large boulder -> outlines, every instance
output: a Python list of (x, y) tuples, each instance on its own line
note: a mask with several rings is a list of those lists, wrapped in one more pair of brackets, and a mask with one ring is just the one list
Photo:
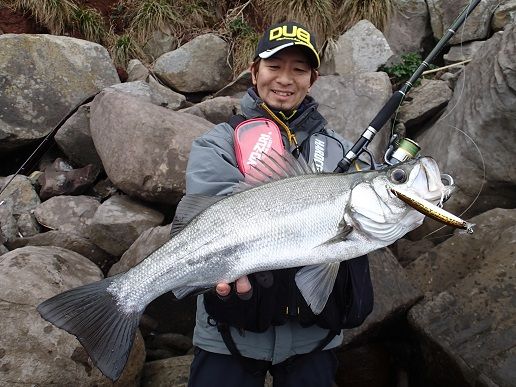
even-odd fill
[(227, 122), (231, 116), (237, 113), (241, 113), (240, 104), (240, 99), (232, 97), (216, 97), (214, 98), (208, 99), (191, 107), (181, 110), (181, 112), (192, 114), (203, 118), (215, 124)]
[[(441, 245), (412, 263), (411, 275), (421, 281), (422, 286), (428, 289), (426, 299), (411, 309), (409, 313), (409, 322), (418, 335), (424, 353), (426, 378), (435, 385), (458, 386), (514, 386), (516, 382), (516, 299), (514, 291), (516, 239), (515, 210), (493, 210), (474, 219), (479, 225), (479, 237), (473, 240), (467, 235), (454, 235), (445, 246)], [(430, 274), (425, 273), (424, 267), (430, 270)], [(418, 265), (422, 259), (426, 264)]]
[(157, 59), (154, 65), (154, 73), (170, 87), (180, 92), (194, 92), (217, 91), (231, 81), (232, 73), (230, 68), (227, 62), (229, 47), (228, 43), (218, 36), (214, 34), (205, 34), (197, 37), (175, 50), (165, 53)]
[(208, 130), (213, 124), (201, 118), (189, 114), (176, 112), (141, 100), (127, 94), (113, 91), (103, 91), (93, 101), (91, 109), (90, 129), (95, 146), (108, 176), (114, 185), (129, 195), (149, 201), (174, 204), (182, 197), (185, 187), (184, 175), (192, 141)]
[(469, 217), (495, 207), (511, 208), (516, 206), (516, 197), (513, 192), (516, 182), (516, 169), (511, 167), (516, 157), (516, 69), (513, 62), (516, 55), (516, 24), (502, 32), (497, 33), (481, 47), (460, 77), (452, 98), (442, 116), (434, 125), (416, 139), (426, 153), (438, 160), (442, 171), (450, 174), (459, 188), (445, 206), (449, 210), (455, 213), (459, 213), (468, 207), (480, 192), (480, 197), (475, 202)]
[(12, 250), (27, 246), (51, 246), (60, 247), (77, 253), (87, 258), (104, 271), (109, 264), (114, 260), (109, 254), (101, 249), (84, 236), (79, 235), (73, 232), (68, 232), (56, 230), (51, 230), (51, 231), (40, 233), (29, 237), (17, 238), (5, 244)]
[[(374, 73), (350, 74), (342, 76), (333, 75), (320, 77), (311, 89), (310, 93), (319, 104), (319, 110), (328, 122), (328, 127), (334, 130), (352, 143), (356, 141), (391, 95), (392, 89), (390, 81), (386, 73), (378, 72)], [(384, 149), (388, 139), (388, 131), (383, 130), (371, 144), (371, 148), (378, 157)]]
[(503, 29), (508, 25), (516, 23), (516, 0), (505, 0), (497, 7), (493, 15), (491, 22), (491, 26), (493, 30), (498, 31)]
[(45, 137), (76, 104), (107, 86), (119, 83), (119, 78), (107, 51), (103, 46), (88, 41), (62, 36), (19, 34), (0, 34), (0, 151), (14, 149), (27, 143)]
[(146, 206), (124, 195), (116, 195), (103, 202), (97, 209), (91, 221), (89, 228), (89, 237), (95, 244), (114, 256), (120, 257), (146, 229), (162, 224), (164, 217), (161, 213)]
[(99, 170), (103, 170), (102, 162), (98, 155), (92, 140), (90, 130), (90, 108), (91, 104), (88, 103), (80, 107), (64, 124), (57, 132), (54, 138), (58, 146), (68, 158), (80, 166), (84, 166), (91, 164)]
[(491, 251), (500, 244), (499, 236), (502, 231), (516, 224), (516, 209), (494, 209), (470, 219), (476, 225), (474, 234), (465, 234), (461, 231), (455, 231), (453, 236), (421, 255), (407, 266), (406, 270), (409, 277), (425, 293), (437, 294), (447, 289), (462, 279), (486, 266), (486, 259), (492, 257)]
[[(423, 295), (412, 283), (390, 250), (386, 248), (384, 248), (368, 253), (371, 276), (374, 292), (374, 306), (372, 312), (361, 326), (347, 330), (344, 336), (344, 345), (348, 344), (354, 341), (377, 328), (383, 324), (405, 315), (406, 313)], [(346, 350), (345, 345), (342, 350)]]
[[(497, 0), (482, 0), (468, 17), (463, 25), (449, 41), (450, 44), (457, 44), (463, 42), (474, 40), (479, 40), (487, 38), (490, 31), (490, 25), (493, 12), (501, 1)], [(427, 0), (433, 33), (436, 39), (440, 39), (447, 31), (462, 10), (470, 4), (471, 0)]]
[(389, 19), (384, 32), (385, 37), (391, 49), (396, 55), (400, 55), (413, 52), (422, 52), (426, 42), (432, 35), (432, 31), (430, 27), (430, 19), (427, 5), (425, 0), (394, 0), (394, 10), (393, 15)]
[[(0, 322), (2, 333), (0, 337), (0, 364), (1, 384), (8, 386), (58, 385), (65, 386), (112, 386), (112, 382), (104, 376), (94, 365), (83, 348), (75, 337), (42, 319), (36, 309), (37, 305), (44, 300), (69, 289), (102, 279), (102, 273), (93, 263), (76, 253), (57, 247), (34, 247), (30, 246), (14, 250), (3, 255), (0, 261), (0, 292), (2, 296), (0, 302)], [(124, 386), (138, 386), (145, 355), (142, 337), (138, 335), (127, 366), (118, 383)]]
[(88, 236), (88, 228), (91, 223), (96, 211), (100, 205), (99, 201), (89, 196), (71, 196), (64, 195), (53, 197), (39, 205), (34, 212), (36, 218), (39, 223), (50, 230), (59, 230), (63, 232), (69, 232), (84, 236)]
[(321, 74), (335, 74), (344, 75), (354, 73), (375, 72), (391, 58), (393, 54), (385, 37), (369, 20), (362, 20), (338, 38), (335, 50), (331, 59), (324, 62), (320, 70)]
[(413, 89), (411, 93), (405, 99), (400, 107), (396, 118), (398, 122), (403, 123), (407, 130), (415, 132), (420, 129), (427, 122), (443, 110), (447, 105), (452, 96), (452, 92), (447, 82), (439, 80), (427, 80), (423, 79), (419, 85)]

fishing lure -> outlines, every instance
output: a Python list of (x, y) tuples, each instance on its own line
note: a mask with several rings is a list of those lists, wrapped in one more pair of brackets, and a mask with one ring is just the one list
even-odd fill
[(398, 198), (418, 211), (435, 220), (443, 223), (452, 227), (458, 228), (466, 230), (467, 233), (472, 234), (474, 224), (468, 222), (456, 216), (440, 207), (431, 203), (408, 192), (402, 192), (394, 188), (390, 188), (390, 191)]

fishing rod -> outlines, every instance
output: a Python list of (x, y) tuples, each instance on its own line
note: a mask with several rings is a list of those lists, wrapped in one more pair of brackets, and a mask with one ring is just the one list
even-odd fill
[[(57, 132), (72, 115), (83, 105), (92, 101), (94, 98), (100, 91), (96, 91), (95, 93), (87, 97), (80, 102), (67, 113), (53, 129), (50, 133), (48, 133), (31, 154), (25, 161), (17, 171), (13, 174), (9, 180), (0, 191), (0, 196), (9, 185), (19, 174), (23, 174), (30, 171), (35, 162), (40, 159), (43, 155), (47, 151), (54, 145), (54, 138)], [(3, 204), (3, 200), (0, 204)]]
[[(373, 158), (367, 147), (377, 133), (388, 121), (398, 108), (401, 103), (412, 87), (425, 70), (427, 70), (434, 59), (453, 36), (473, 10), (474, 10), (481, 0), (472, 0), (469, 4), (461, 13), (449, 28), (445, 34), (412, 75), (408, 81), (398, 90), (394, 93), (373, 119), (366, 130), (362, 134), (340, 162), (334, 172), (339, 173), (348, 171), (353, 162), (364, 152), (368, 153), (371, 158), (372, 168), (375, 168)], [(407, 160), (416, 156), (420, 149), (419, 145), (415, 142), (406, 138), (402, 139), (396, 150), (394, 150), (394, 144), (397, 134), (391, 140), (387, 151), (384, 158), (387, 164), (396, 164)]]

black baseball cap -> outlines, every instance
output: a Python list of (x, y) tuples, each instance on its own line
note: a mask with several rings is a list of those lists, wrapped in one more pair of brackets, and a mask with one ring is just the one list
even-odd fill
[(271, 25), (264, 33), (257, 46), (254, 59), (261, 58), (265, 59), (270, 57), (285, 48), (293, 46), (298, 46), (304, 48), (312, 68), (317, 69), (320, 65), (320, 59), (317, 51), (315, 37), (306, 27), (296, 22), (286, 21), (287, 22), (278, 23)]

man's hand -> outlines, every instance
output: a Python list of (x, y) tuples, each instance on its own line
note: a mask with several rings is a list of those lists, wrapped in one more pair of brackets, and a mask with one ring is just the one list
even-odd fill
[[(239, 277), (235, 282), (235, 286), (236, 292), (239, 298), (243, 300), (249, 300), (252, 296), (252, 287), (249, 280), (247, 276)], [(218, 283), (216, 286), (216, 291), (219, 297), (223, 299), (229, 296), (231, 291), (231, 285), (226, 283)]]

